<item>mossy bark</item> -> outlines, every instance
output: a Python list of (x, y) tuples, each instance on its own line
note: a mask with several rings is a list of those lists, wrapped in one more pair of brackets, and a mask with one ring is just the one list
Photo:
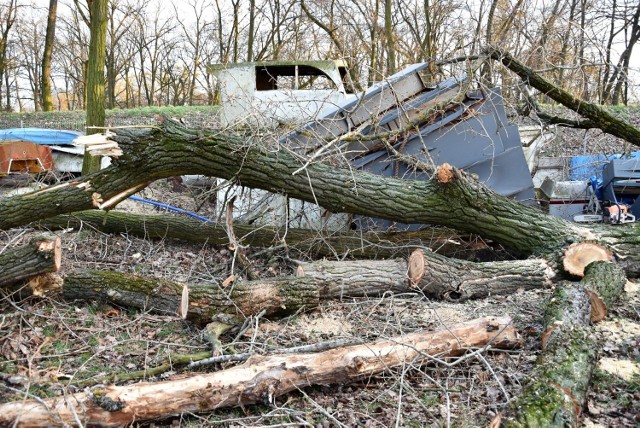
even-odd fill
[(510, 404), (506, 417), (501, 420), (504, 427), (577, 427), (585, 400), (591, 375), (597, 361), (597, 344), (590, 330), (592, 305), (589, 290), (600, 290), (606, 301), (612, 303), (620, 294), (626, 281), (621, 269), (614, 264), (603, 262), (595, 262), (587, 267), (584, 278), (578, 285), (566, 282), (558, 284), (551, 298), (544, 317), (543, 350), (539, 356), (521, 396)]
[[(441, 254), (462, 258), (473, 255), (476, 251), (469, 243), (470, 237), (461, 235), (450, 229), (433, 227), (415, 231), (381, 233), (377, 232), (356, 233), (345, 231), (333, 232), (294, 228), (276, 228), (265, 226), (256, 227), (235, 222), (233, 226), (236, 236), (242, 236), (242, 244), (257, 247), (283, 246), (311, 256), (322, 256), (372, 258), (387, 258), (407, 254), (416, 247), (428, 247)], [(150, 214), (141, 215), (115, 211), (106, 212), (89, 210), (54, 217), (38, 222), (37, 227), (51, 229), (70, 228), (80, 229), (86, 225), (106, 233), (125, 233), (148, 239), (177, 239), (193, 242), (225, 245), (230, 242), (224, 225), (211, 222), (206, 223), (192, 218), (157, 214)]]
[[(267, 317), (277, 317), (293, 313), (304, 307), (312, 309), (318, 305), (319, 300), (317, 283), (307, 278), (286, 277), (247, 282), (236, 282), (226, 288), (216, 284), (201, 285), (197, 284), (189, 284), (189, 302), (187, 319), (199, 324), (206, 324), (212, 321), (219, 321), (234, 324), (242, 321), (247, 317), (255, 315), (264, 310)], [(178, 314), (184, 284), (171, 281), (116, 272), (86, 270), (67, 275), (62, 286), (65, 299), (101, 300), (124, 306), (140, 308), (168, 314)]]
[(0, 254), (0, 287), (7, 287), (41, 274), (55, 272), (60, 268), (61, 250), (60, 239), (54, 235), (50, 234), (44, 234), (32, 238), (28, 244), (6, 250)]

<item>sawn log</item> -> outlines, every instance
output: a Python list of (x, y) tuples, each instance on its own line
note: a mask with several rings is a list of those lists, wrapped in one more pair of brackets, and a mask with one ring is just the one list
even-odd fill
[(587, 266), (584, 278), (578, 283), (564, 282), (558, 285), (550, 300), (545, 312), (544, 325), (545, 330), (542, 339), (543, 350), (538, 358), (521, 395), (510, 404), (506, 416), (501, 419), (502, 426), (511, 427), (578, 427), (585, 400), (591, 375), (597, 361), (598, 346), (590, 330), (590, 324), (601, 319), (600, 311), (591, 309), (600, 305), (611, 306), (622, 292), (626, 281), (623, 271), (613, 263), (598, 261)]
[[(266, 316), (279, 316), (291, 314), (303, 308), (313, 309), (323, 300), (382, 295), (387, 292), (404, 293), (420, 293), (433, 298), (457, 301), (494, 295), (507, 294), (520, 290), (549, 287), (556, 273), (544, 259), (480, 263), (452, 260), (429, 251), (415, 250), (408, 262), (402, 259), (351, 261), (323, 261), (300, 264), (295, 277), (282, 277), (242, 282), (236, 281), (226, 287), (222, 284), (188, 284), (188, 302), (186, 315), (181, 313), (183, 284), (167, 280), (115, 272), (86, 270), (71, 273), (66, 276), (63, 287), (65, 299), (98, 300), (168, 314), (179, 314), (198, 324), (220, 321), (231, 324), (237, 323), (264, 310)], [(411, 258), (422, 259), (423, 274), (418, 282), (411, 282), (412, 269)]]
[[(0, 254), (0, 287), (5, 288), (46, 273), (57, 272), (60, 268), (62, 255), (60, 238), (52, 234), (41, 234), (31, 239), (29, 243), (13, 248), (8, 249)], [(32, 281), (33, 288), (31, 291), (38, 294), (38, 281)]]

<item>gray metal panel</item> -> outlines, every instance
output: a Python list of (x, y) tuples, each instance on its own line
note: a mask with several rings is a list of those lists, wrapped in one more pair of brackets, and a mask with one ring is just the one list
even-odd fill
[(354, 100), (350, 100), (322, 112), (318, 120), (308, 123), (300, 130), (286, 136), (280, 141), (294, 147), (307, 148), (318, 147), (317, 141), (323, 139), (332, 139), (349, 131), (395, 106), (399, 103), (411, 98), (428, 89), (419, 73), (428, 67), (426, 63), (420, 63), (409, 67), (395, 74), (379, 84), (375, 85), (368, 89), (361, 95)]
[[(433, 115), (417, 132), (406, 132), (403, 139), (395, 142), (394, 148), (402, 153), (433, 166), (447, 163), (478, 175), (480, 181), (499, 193), (527, 203), (535, 203), (533, 184), (523, 152), (517, 127), (510, 124), (506, 116), (502, 98), (498, 89), (486, 91), (472, 91), (461, 102), (451, 103), (444, 108), (440, 116)], [(364, 135), (383, 133), (400, 129), (441, 102), (449, 101), (460, 87), (460, 78), (449, 79), (434, 87), (426, 87), (419, 74), (427, 65), (418, 64), (393, 76), (387, 81), (366, 91), (361, 98), (336, 107), (325, 114), (318, 120), (308, 124), (300, 131), (289, 135), (280, 142), (309, 151), (322, 147), (326, 142), (360, 127), (357, 132)], [(346, 152), (354, 167), (383, 176), (423, 180), (429, 179), (429, 174), (423, 171), (416, 171), (414, 167), (391, 157), (379, 140), (344, 143), (340, 148)], [(357, 222), (387, 227), (396, 224), (388, 221), (356, 217)], [(420, 225), (401, 225), (396, 227), (415, 229)]]

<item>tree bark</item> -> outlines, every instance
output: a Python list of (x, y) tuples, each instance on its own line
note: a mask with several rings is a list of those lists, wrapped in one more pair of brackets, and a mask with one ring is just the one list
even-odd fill
[[(319, 300), (319, 288), (316, 282), (307, 278), (284, 277), (243, 282), (237, 281), (226, 288), (218, 284), (188, 284), (189, 303), (186, 318), (195, 323), (201, 325), (214, 321), (236, 324), (265, 310), (265, 316), (277, 317), (292, 314), (304, 307), (311, 309), (317, 307)], [(107, 271), (85, 270), (66, 275), (63, 286), (64, 299), (102, 300), (128, 307), (142, 308), (165, 314), (179, 314), (181, 305), (184, 284), (168, 280)]]
[[(310, 256), (373, 258), (388, 258), (407, 255), (410, 251), (418, 247), (430, 248), (439, 254), (465, 259), (476, 256), (485, 246), (472, 245), (473, 236), (459, 234), (452, 229), (431, 227), (416, 231), (394, 232), (334, 232), (295, 228), (276, 228), (264, 226), (258, 227), (237, 223), (233, 226), (237, 236), (242, 236), (242, 244), (257, 247), (281, 246), (295, 250)], [(192, 242), (225, 245), (229, 244), (229, 238), (223, 226), (213, 222), (203, 222), (192, 218), (158, 214), (147, 214), (141, 215), (115, 211), (104, 212), (88, 210), (54, 217), (38, 222), (37, 227), (48, 229), (65, 229), (70, 227), (78, 230), (87, 226), (106, 233), (125, 233), (147, 239), (177, 239)]]
[(41, 86), (43, 111), (53, 111), (53, 106), (51, 84), (51, 61), (54, 43), (55, 41), (55, 32), (57, 12), (57, 0), (50, 0), (44, 48), (42, 64), (42, 81)]
[[(323, 261), (300, 264), (295, 277), (282, 277), (241, 282), (237, 281), (227, 287), (222, 284), (189, 284), (186, 318), (198, 325), (216, 321), (235, 324), (264, 310), (267, 316), (281, 316), (293, 313), (303, 308), (310, 310), (318, 306), (320, 301), (348, 297), (379, 296), (387, 292), (402, 293), (421, 293), (434, 298), (455, 301), (512, 293), (517, 290), (549, 287), (556, 273), (549, 263), (542, 259), (481, 263), (458, 261), (417, 249), (410, 257), (422, 259), (422, 274), (417, 281), (411, 282), (412, 264), (400, 259), (365, 261)], [(124, 306), (144, 309), (167, 314), (181, 314), (183, 284), (167, 280), (115, 272), (85, 270), (66, 275), (63, 288), (65, 299), (101, 300)]]
[[(377, 296), (389, 291), (397, 293), (412, 293), (419, 292), (433, 298), (451, 301), (461, 301), (495, 295), (512, 293), (519, 289), (528, 289), (549, 287), (556, 274), (550, 263), (542, 259), (480, 263), (450, 259), (424, 250), (416, 250), (410, 257), (409, 263), (403, 260), (337, 261), (322, 261), (300, 264), (296, 275), (311, 278), (321, 286), (320, 295), (322, 299), (360, 296)], [(416, 273), (414, 266), (410, 261), (415, 258), (421, 259), (420, 267), (421, 273)]]
[[(107, 16), (108, 0), (91, 0), (90, 5), (90, 38), (87, 68), (87, 85), (86, 116), (87, 134), (92, 134), (100, 131), (92, 127), (105, 127), (105, 78), (106, 48)], [(90, 155), (86, 152), (83, 163), (82, 171), (84, 175), (100, 170), (100, 157)]]
[(116, 140), (125, 153), (112, 166), (82, 179), (64, 183), (33, 193), (0, 200), (0, 230), (61, 214), (88, 209), (110, 209), (125, 198), (143, 188), (156, 179), (185, 174), (205, 174), (227, 179), (235, 178), (246, 187), (260, 188), (274, 192), (287, 192), (289, 196), (311, 202), (316, 202), (334, 212), (347, 212), (409, 223), (440, 224), (464, 231), (479, 232), (484, 236), (527, 254), (556, 245), (561, 245), (581, 234), (592, 234), (587, 227), (580, 227), (497, 195), (462, 172), (447, 167), (448, 181), (441, 181), (437, 177), (425, 182), (381, 177), (373, 174), (336, 168), (322, 164), (311, 164), (301, 174), (292, 175), (304, 163), (283, 150), (270, 152), (258, 142), (248, 143), (232, 136), (187, 129), (166, 119), (162, 128), (138, 133), (133, 130), (119, 130)]
[(595, 296), (609, 306), (618, 298), (624, 287), (626, 279), (622, 270), (614, 264), (600, 261), (591, 264), (587, 267), (585, 276), (579, 284), (563, 283), (557, 287), (545, 312), (544, 323), (545, 332), (542, 337), (543, 351), (539, 356), (522, 395), (510, 405), (507, 417), (502, 421), (504, 426), (512, 427), (537, 426), (563, 427), (577, 426), (586, 397), (589, 381), (597, 360), (597, 345), (588, 325), (593, 320), (592, 303)]
[(239, 406), (257, 403), (273, 403), (276, 397), (310, 385), (344, 383), (371, 376), (396, 367), (428, 361), (429, 355), (447, 356), (461, 354), (466, 348), (483, 346), (489, 343), (494, 347), (513, 348), (520, 343), (509, 318), (483, 318), (430, 333), (421, 331), (390, 339), (315, 353), (274, 355), (263, 357), (257, 356), (236, 367), (212, 373), (199, 374), (172, 381), (117, 386), (111, 385), (68, 396), (37, 401), (17, 401), (0, 405), (0, 425), (13, 426), (46, 427), (78, 424), (78, 420), (86, 426), (103, 427), (122, 426), (184, 413), (203, 412), (230, 406)]
[(64, 183), (36, 192), (0, 200), (0, 229), (6, 229), (60, 214), (94, 208), (109, 210), (121, 201), (159, 178), (187, 174), (202, 174), (236, 180), (244, 186), (258, 188), (278, 193), (285, 192), (291, 197), (319, 204), (332, 212), (344, 212), (409, 223), (442, 225), (462, 231), (481, 235), (525, 255), (549, 252), (573, 242), (587, 239), (604, 241), (625, 261), (628, 272), (640, 272), (640, 252), (635, 251), (640, 240), (640, 228), (636, 225), (626, 225), (623, 231), (617, 226), (584, 226), (553, 217), (497, 194), (476, 181), (472, 176), (444, 164), (429, 181), (403, 180), (313, 163), (299, 174), (294, 174), (304, 162), (277, 147), (270, 151), (262, 144), (241, 140), (229, 135), (185, 128), (167, 119), (162, 127), (143, 132), (122, 130), (114, 137), (125, 153), (110, 167), (78, 180)]
[(50, 234), (44, 234), (39, 236), (34, 237), (28, 244), (7, 250), (0, 254), (0, 287), (5, 288), (35, 276), (58, 271), (61, 263), (61, 242), (60, 238)]

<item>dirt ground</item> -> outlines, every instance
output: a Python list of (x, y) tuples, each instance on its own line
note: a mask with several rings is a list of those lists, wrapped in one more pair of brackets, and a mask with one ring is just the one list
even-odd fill
[[(460, 427), (485, 426), (518, 394), (539, 350), (542, 313), (551, 290), (541, 289), (457, 304), (433, 301), (421, 295), (385, 295), (379, 298), (347, 299), (323, 303), (317, 310), (297, 314), (284, 320), (254, 319), (222, 336), (225, 352), (254, 352), (264, 354), (289, 347), (338, 339), (374, 340), (422, 329), (442, 329), (462, 321), (488, 315), (509, 315), (525, 341), (523, 348), (511, 351), (489, 351), (478, 356), (449, 359), (447, 366), (433, 363), (403, 367), (348, 385), (313, 386), (278, 398), (273, 403), (221, 410), (202, 415), (186, 414), (167, 420), (152, 422), (149, 426), (399, 426)], [(156, 367), (176, 354), (195, 353), (211, 349), (204, 333), (173, 314), (159, 314), (119, 307), (96, 301), (65, 301), (59, 294), (21, 299), (5, 292), (0, 303), (0, 401), (51, 397), (74, 392), (104, 381), (105, 376), (115, 371), (125, 373)], [(123, 271), (193, 283), (219, 283), (232, 273), (232, 255), (226, 247), (170, 241), (151, 241), (125, 235), (107, 235), (88, 228), (56, 232), (63, 242), (62, 275), (83, 268)], [(584, 420), (585, 426), (636, 426), (640, 421), (640, 286), (630, 282), (618, 307), (594, 330), (601, 344), (601, 361), (594, 375)], [(170, 182), (160, 181), (141, 196), (162, 201), (206, 216), (215, 213), (206, 194), (184, 190), (175, 193)], [(290, 274), (294, 259), (304, 259), (304, 254), (265, 253), (256, 248), (247, 253), (262, 277)], [(0, 252), (27, 242), (36, 231), (26, 228), (0, 232)], [(164, 373), (139, 380), (156, 381), (181, 377), (188, 371), (182, 366)], [(159, 213), (158, 208), (127, 202), (126, 210)], [(203, 372), (224, 369), (228, 364), (204, 367)]]

